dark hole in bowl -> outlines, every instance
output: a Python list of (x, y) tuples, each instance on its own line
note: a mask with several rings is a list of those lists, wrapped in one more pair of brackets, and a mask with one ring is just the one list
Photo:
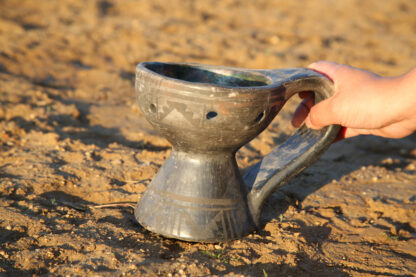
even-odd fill
[(263, 112), (259, 113), (259, 114), (255, 120), (255, 122), (260, 122), (263, 118), (264, 116), (264, 112)]
[(155, 103), (154, 105), (153, 103), (149, 105), (149, 111), (152, 113), (156, 113), (157, 109)]
[(271, 80), (267, 77), (259, 73), (254, 72), (234, 70), (220, 69), (216, 70), (214, 69), (210, 70), (201, 68), (195, 66), (179, 64), (167, 64), (154, 62), (156, 63), (147, 63), (145, 66), (146, 68), (164, 76), (190, 82), (201, 83), (206, 83), (226, 86), (235, 87), (243, 87), (266, 86), (270, 84)]
[(214, 118), (218, 115), (217, 112), (213, 111), (211, 111), (206, 114), (206, 118), (209, 120)]

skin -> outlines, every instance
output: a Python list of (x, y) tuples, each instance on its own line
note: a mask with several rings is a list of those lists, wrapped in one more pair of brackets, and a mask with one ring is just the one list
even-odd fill
[(320, 129), (328, 125), (339, 124), (342, 128), (338, 139), (348, 138), (360, 135), (373, 135), (391, 138), (402, 138), (412, 134), (416, 131), (416, 68), (403, 75), (392, 77), (382, 77), (373, 73), (347, 65), (342, 65), (331, 62), (322, 61), (309, 65), (309, 68), (325, 75), (334, 82), (335, 94), (331, 97), (314, 105), (313, 92), (303, 92), (299, 94), (303, 100), (297, 109), (291, 123), (297, 128), (304, 122), (309, 128)]

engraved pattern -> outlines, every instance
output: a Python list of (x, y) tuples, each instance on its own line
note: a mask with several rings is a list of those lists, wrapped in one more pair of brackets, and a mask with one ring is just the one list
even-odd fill
[[(193, 238), (197, 235), (203, 239), (222, 239), (226, 240), (238, 237), (243, 234), (245, 225), (247, 224), (247, 216), (242, 206), (240, 206), (238, 201), (231, 199), (211, 199), (209, 203), (206, 199), (194, 198), (181, 195), (162, 193), (153, 189), (148, 190), (139, 203), (136, 216), (141, 223), (145, 226), (150, 226), (152, 221), (161, 222), (165, 222), (162, 230), (158, 230), (159, 233), (169, 236), (185, 238), (191, 234)], [(205, 220), (201, 224), (201, 211), (204, 211)], [(185, 205), (189, 203), (193, 205)]]
[[(212, 100), (212, 103), (202, 104), (200, 100), (194, 99), (190, 99), (189, 101), (183, 100), (178, 101), (178, 99), (165, 96), (157, 96), (154, 92), (140, 95), (141, 109), (148, 115), (148, 119), (159, 123), (170, 124), (171, 121), (179, 128), (193, 130), (194, 127), (204, 128), (217, 129), (219, 124), (226, 122), (234, 122), (226, 127), (231, 131), (240, 130), (247, 126), (253, 126), (259, 124), (254, 119), (262, 112), (266, 113), (265, 118), (270, 110), (267, 103), (258, 104), (258, 111), (252, 112), (246, 103), (240, 103), (236, 102), (232, 103), (227, 102), (223, 103)], [(206, 119), (206, 114), (211, 111), (218, 112), (219, 116), (214, 121)], [(272, 101), (274, 101), (272, 106), (282, 106), (281, 97), (273, 97)], [(150, 104), (156, 107), (156, 113), (148, 112)], [(247, 113), (241, 113), (241, 110), (247, 110)], [(176, 113), (179, 113), (180, 118)]]
[[(314, 157), (328, 147), (337, 130), (301, 134), (300, 130), (290, 140), (264, 159), (245, 176), (244, 180), (255, 188), (248, 194), (239, 190), (243, 185), (241, 176), (236, 177), (239, 173), (235, 159), (227, 163), (219, 160), (235, 154), (236, 149), (253, 138), (270, 123), (272, 119), (292, 95), (300, 91), (316, 91), (323, 99), (331, 93), (330, 82), (321, 75), (311, 70), (299, 69), (252, 71), (225, 67), (153, 63), (148, 63), (138, 67), (138, 71), (148, 69), (137, 75), (136, 87), (139, 103), (143, 113), (156, 129), (171, 142), (175, 151), (180, 151), (189, 155), (173, 157), (165, 172), (160, 171), (141, 199), (135, 211), (136, 219), (146, 228), (166, 236), (195, 241), (220, 241), (239, 237), (248, 232), (255, 226), (260, 226), (260, 211), (266, 197), (276, 188), (313, 161)], [(245, 199), (210, 199), (215, 195), (222, 195), (222, 191), (227, 197), (240, 197)], [(184, 193), (206, 194), (206, 197), (192, 197)], [(236, 178), (229, 182), (230, 175)], [(283, 169), (277, 173), (276, 168)]]

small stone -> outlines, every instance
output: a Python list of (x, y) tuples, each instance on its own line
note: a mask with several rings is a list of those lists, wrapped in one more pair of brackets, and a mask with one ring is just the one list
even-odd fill
[(6, 230), (12, 230), (12, 226), (8, 225), (7, 227), (6, 225)]
[(112, 164), (115, 165), (119, 165), (123, 164), (123, 160), (122, 160), (117, 159), (113, 161)]
[(214, 247), (216, 249), (218, 250), (223, 248), (219, 245), (217, 243)]
[(372, 176), (372, 180), (373, 182), (377, 182), (378, 181), (378, 177), (377, 176), (374, 176), (373, 178)]
[(404, 169), (409, 170), (416, 170), (416, 168), (415, 164), (410, 164)]
[(381, 162), (384, 164), (393, 164), (393, 159), (392, 158), (388, 158), (384, 160)]
[(280, 38), (278, 36), (274, 35), (269, 38), (269, 42), (273, 45), (275, 45), (279, 43), (280, 42)]
[(399, 152), (401, 155), (405, 155), (409, 152), (408, 151), (407, 149), (403, 149), (403, 148), (399, 150)]
[(9, 258), (9, 256), (5, 251), (1, 250), (0, 251), (0, 255), (7, 259)]
[(409, 231), (401, 229), (398, 231), (398, 235), (402, 238), (408, 239), (412, 238), (412, 234)]
[(18, 195), (25, 195), (26, 193), (25, 189), (24, 189), (21, 187), (20, 187), (16, 189), (15, 194)]

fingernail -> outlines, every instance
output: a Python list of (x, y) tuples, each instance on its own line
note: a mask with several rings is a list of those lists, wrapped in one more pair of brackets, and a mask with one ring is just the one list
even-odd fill
[(308, 115), (309, 116), (305, 119), (305, 123), (308, 128), (316, 130), (319, 130), (320, 128), (312, 124), (311, 119), (310, 121), (310, 116)]
[(310, 119), (309, 115), (308, 115), (305, 120), (306, 121), (304, 121), (307, 127), (309, 128), (313, 128), (313, 126)]

